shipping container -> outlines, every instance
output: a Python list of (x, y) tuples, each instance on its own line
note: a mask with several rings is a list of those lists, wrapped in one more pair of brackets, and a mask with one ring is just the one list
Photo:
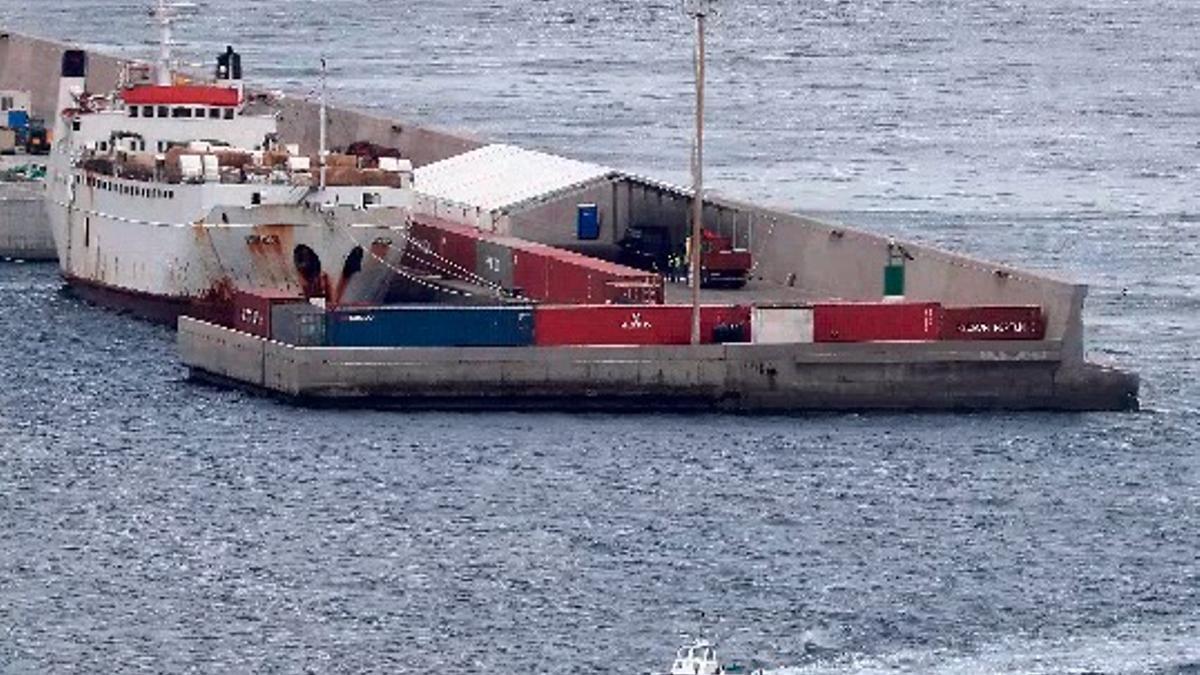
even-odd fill
[(471, 280), (477, 268), (477, 260), (478, 232), (470, 228), (449, 226), (436, 228), (434, 239), (435, 262), (444, 276), (461, 279)]
[(755, 343), (764, 344), (801, 344), (814, 342), (813, 308), (808, 307), (754, 307), (752, 315), (752, 322)]
[(239, 290), (234, 293), (233, 304), (233, 329), (268, 339), (272, 337), (272, 322), (273, 308), (278, 305), (302, 303), (308, 303), (304, 296), (294, 291), (284, 291), (273, 289), (253, 289)]
[(272, 309), (271, 318), (271, 339), (286, 344), (303, 347), (317, 347), (326, 345), (326, 310), (307, 302), (275, 305)]
[(412, 223), (409, 229), (409, 237), (402, 263), (411, 268), (449, 278), (474, 280), (477, 266), (477, 247), (481, 234), (472, 228), (440, 222), (434, 223), (417, 221)]
[[(593, 345), (685, 345), (691, 343), (692, 307), (673, 305), (622, 306), (618, 305), (569, 305), (565, 306), (540, 306), (535, 309), (535, 341), (538, 346)], [(750, 308), (738, 306), (704, 306), (701, 311), (701, 342), (708, 344), (719, 342), (746, 342), (751, 340)]]
[(433, 271), (432, 263), (435, 259), (433, 247), (433, 228), (421, 222), (412, 222), (409, 227), (404, 252), (400, 263), (407, 268), (420, 272), (428, 273)]
[[(583, 257), (566, 251), (552, 249), (547, 264), (547, 285), (545, 298), (537, 298), (544, 302), (554, 304), (592, 304), (593, 269), (578, 259)], [(601, 303), (600, 299), (596, 298), (594, 303)]]
[(434, 306), (395, 306), (331, 311), (327, 316), (327, 341), (333, 347), (512, 347), (533, 345), (534, 318), (531, 307), (456, 307)]
[(1046, 327), (1042, 308), (1038, 306), (979, 306), (973, 307), (946, 308), (942, 336), (943, 340), (963, 340), (967, 341), (988, 340), (1044, 340), (1046, 332)]
[(841, 303), (837, 304), (818, 304), (813, 307), (814, 339), (818, 343), (841, 342), (910, 341), (933, 341), (941, 339), (944, 311), (939, 303)]
[(513, 261), (514, 249), (524, 243), (519, 240), (497, 237), (485, 237), (478, 240), (477, 247), (475, 273), (482, 280), (508, 290), (514, 289), (514, 272)]
[(538, 245), (527, 245), (513, 252), (513, 265), (514, 289), (518, 289), (526, 297), (537, 301), (544, 302), (548, 296), (549, 280), (549, 262), (551, 257), (549, 247)]
[[(498, 285), (507, 290), (519, 290), (525, 298), (538, 302), (556, 304), (650, 303), (661, 304), (663, 296), (661, 276), (572, 252), (510, 237), (480, 232), (472, 228), (434, 219), (426, 218), (413, 224), (404, 260), (407, 266), (421, 270), (470, 269), (471, 275), (456, 274), (460, 278)], [(464, 250), (473, 247), (469, 254)]]
[(657, 280), (635, 281), (620, 280), (607, 282), (604, 294), (604, 300), (606, 304), (642, 305), (651, 304), (663, 304), (665, 291), (663, 280), (659, 276)]
[[(712, 342), (723, 343), (747, 343), (753, 341), (752, 320), (752, 312), (749, 306), (734, 305), (736, 306), (719, 306), (703, 307), (701, 313), (701, 327), (702, 339), (706, 342), (712, 336)], [(691, 308), (687, 307), (690, 321)]]
[(10, 110), (7, 114), (6, 126), (13, 131), (21, 131), (25, 129), (29, 126), (30, 118), (28, 112), (23, 110)]

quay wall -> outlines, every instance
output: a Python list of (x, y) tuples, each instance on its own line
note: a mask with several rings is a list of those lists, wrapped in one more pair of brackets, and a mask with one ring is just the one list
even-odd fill
[[(805, 296), (837, 298), (853, 301), (879, 300), (882, 296), (883, 274), (892, 241), (888, 236), (734, 201), (717, 199), (726, 207), (724, 212), (753, 224), (751, 249), (756, 259), (755, 276), (774, 284), (802, 289)], [(1047, 339), (1063, 342), (1063, 358), (1070, 361), (1084, 360), (1083, 310), (1088, 286), (1063, 280), (1040, 272), (1033, 272), (907, 241), (895, 241), (913, 258), (906, 263), (906, 299), (913, 301), (938, 301), (948, 305), (1041, 305), (1047, 315)]]
[[(786, 289), (796, 288), (796, 301), (822, 297), (850, 300), (880, 300), (882, 293), (882, 277), (888, 254), (888, 237), (716, 196), (707, 201), (705, 224), (735, 237), (757, 255), (754, 276)], [(949, 304), (1040, 304), (1047, 312), (1048, 338), (1062, 342), (1064, 360), (1084, 360), (1083, 308), (1088, 288), (1042, 274), (978, 260), (912, 242), (900, 242), (912, 257), (907, 270), (907, 297), (912, 300), (936, 300)], [(440, 131), (343, 108), (331, 109), (331, 145), (344, 145), (355, 140), (366, 140), (399, 148), (419, 166), (480, 147), (484, 142), (466, 135)], [(0, 87), (31, 90), (35, 114), (46, 116), (53, 111), (59, 61), (64, 44), (0, 31)], [(626, 189), (615, 194), (605, 192), (594, 195), (596, 201), (612, 209), (609, 219), (616, 227), (604, 234), (600, 247), (618, 235), (621, 224), (648, 220), (686, 228), (689, 194)], [(312, 148), (317, 144), (317, 104), (287, 97), (282, 103), (281, 128), (283, 139)], [(517, 225), (522, 234), (564, 244), (546, 229), (554, 225), (547, 218), (564, 218), (573, 210), (546, 205)], [(111, 57), (92, 53), (88, 83), (96, 91), (106, 90), (115, 83), (121, 62)], [(573, 228), (573, 219), (558, 224), (567, 231)]]
[(755, 345), (715, 345), (664, 347), (458, 348), (375, 349), (371, 348), (304, 348), (281, 344), (189, 318), (181, 318), (177, 337), (182, 361), (197, 378), (237, 384), (304, 403), (331, 405), (380, 405), (412, 408), (614, 410), (707, 410), (746, 413), (853, 410), (1128, 410), (1137, 407), (1138, 377), (1095, 366), (1063, 362), (1060, 342)]
[(20, 259), (32, 261), (51, 261), (56, 259), (56, 251), (50, 232), (46, 203), (42, 195), (40, 186), (21, 184), (0, 183), (0, 258)]

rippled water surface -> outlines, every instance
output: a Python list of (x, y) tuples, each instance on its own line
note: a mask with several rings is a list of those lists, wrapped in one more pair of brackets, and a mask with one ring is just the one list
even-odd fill
[[(187, 383), (166, 331), (80, 304), (61, 293), (53, 266), (0, 264), (0, 672), (641, 672), (661, 668), (702, 609), (725, 654), (789, 673), (1200, 673), (1200, 372), (1200, 277), (1198, 4), (1181, 0), (814, 1), (728, 0), (712, 31), (711, 171), (717, 189), (1089, 282), (1089, 354), (1141, 372), (1147, 412), (1134, 415), (814, 416), (795, 418), (422, 414), (310, 411)], [(684, 182), (688, 150), (688, 27), (673, 2), (555, 0), (422, 2), (208, 0), (181, 31), (187, 59), (198, 61), (228, 42), (244, 48), (250, 77), (284, 89), (310, 92), (319, 55), (329, 55), (338, 100)], [(138, 1), (59, 0), (50, 7), (0, 0), (0, 24), (136, 56), (148, 56), (146, 19)]]

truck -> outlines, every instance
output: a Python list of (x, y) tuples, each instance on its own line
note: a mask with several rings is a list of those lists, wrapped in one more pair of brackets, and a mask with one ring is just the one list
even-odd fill
[[(735, 248), (731, 239), (706, 229), (702, 233), (701, 266), (701, 287), (708, 288), (718, 287), (739, 288), (746, 286), (754, 259), (749, 251)], [(640, 225), (629, 228), (619, 242), (620, 250), (618, 262), (635, 268), (658, 272), (667, 272), (674, 249), (669, 227)]]
[(31, 119), (24, 131), (18, 131), (18, 145), (31, 155), (48, 155), (50, 151), (50, 135), (43, 121), (39, 119)]
[(9, 111), (7, 118), (7, 128), (2, 126), (14, 136), (15, 151), (36, 155), (47, 155), (50, 151), (50, 135), (43, 120), (29, 117), (25, 111)]
[(705, 229), (702, 233), (701, 266), (701, 287), (720, 287), (740, 288), (746, 286), (753, 264), (752, 254), (747, 250), (734, 248), (731, 238), (722, 236)]

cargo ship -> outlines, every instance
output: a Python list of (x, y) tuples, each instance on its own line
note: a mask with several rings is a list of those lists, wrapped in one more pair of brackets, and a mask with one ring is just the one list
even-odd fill
[(173, 9), (161, 0), (154, 14), (161, 24), (161, 54), (155, 67), (126, 64), (116, 90), (99, 96), (86, 90), (88, 57), (82, 50), (63, 52), (47, 181), (51, 228), (63, 278), (84, 298), (172, 325), (183, 312), (213, 318), (228, 317), (233, 293), (240, 288), (286, 291), (333, 304), (380, 302), (385, 298), (403, 249), (411, 197), (412, 166), (400, 158), (363, 159), (321, 151), (316, 157), (300, 154), (299, 146), (281, 143), (274, 110), (253, 112), (243, 84), (241, 56), (231, 47), (218, 57), (213, 81), (197, 82), (175, 77), (170, 52)]

